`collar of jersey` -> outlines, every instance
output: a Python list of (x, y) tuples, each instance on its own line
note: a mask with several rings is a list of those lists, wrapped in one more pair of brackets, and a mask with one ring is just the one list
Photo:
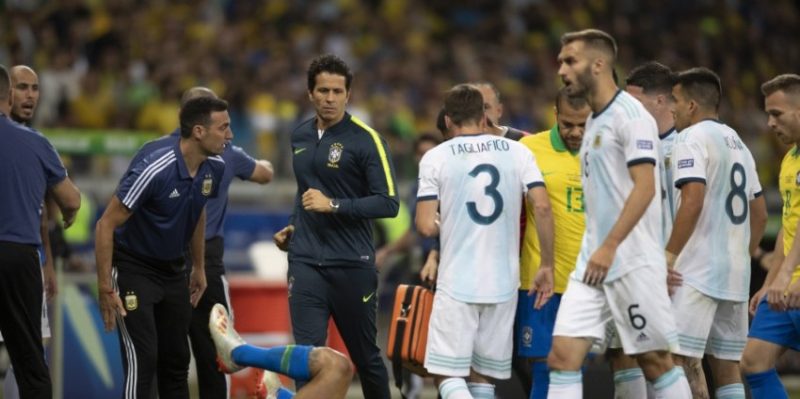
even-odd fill
[(659, 134), (659, 139), (662, 140), (666, 139), (668, 137), (675, 132), (675, 128), (673, 127), (672, 127), (662, 134)]
[(173, 151), (175, 152), (176, 158), (176, 162), (178, 167), (179, 175), (181, 179), (192, 179), (189, 173), (182, 153), (180, 147), (180, 140), (178, 140), (173, 147)]
[(568, 152), (573, 155), (577, 154), (579, 151), (572, 151), (567, 148), (560, 135), (558, 125), (556, 122), (550, 131), (550, 138), (551, 144), (553, 148), (556, 152)]
[(618, 88), (616, 92), (612, 98), (600, 111), (593, 113), (592, 118), (596, 118), (600, 116), (603, 112), (607, 110), (620, 94), (622, 90)]
[[(340, 121), (324, 130), (324, 134), (330, 133), (334, 133), (343, 130), (347, 124), (347, 122), (351, 120), (351, 115), (347, 112), (345, 112), (343, 117)], [(316, 117), (312, 126), (315, 134), (317, 134), (317, 130)]]

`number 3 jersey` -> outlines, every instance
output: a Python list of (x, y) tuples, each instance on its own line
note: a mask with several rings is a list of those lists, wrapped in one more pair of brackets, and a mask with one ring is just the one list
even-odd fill
[(699, 182), (705, 185), (703, 207), (692, 235), (676, 261), (676, 269), (683, 274), (684, 282), (713, 298), (732, 301), (747, 301), (749, 293), (750, 265), (749, 245), (750, 239), (749, 202), (761, 194), (762, 189), (759, 183), (754, 160), (750, 152), (733, 129), (715, 120), (703, 120), (681, 131), (676, 140), (671, 165), (675, 186), (678, 190), (674, 191), (676, 209), (680, 209), (680, 188), (688, 182)]
[(461, 135), (439, 145), (425, 154), (420, 163), (418, 201), (438, 200), (440, 209), (440, 229), (441, 251), (437, 283), (437, 289), (460, 301), (468, 303), (500, 303), (512, 299), (519, 286), (519, 218), (524, 193), (538, 185), (544, 185), (541, 173), (530, 150), (518, 142), (488, 134)]
[(662, 202), (660, 194), (660, 174), (657, 162), (659, 158), (659, 140), (656, 122), (639, 101), (624, 91), (619, 91), (604, 109), (594, 113), (588, 118), (580, 152), (584, 195), (586, 227), (581, 248), (573, 275), (574, 279), (583, 280), (589, 259), (602, 244), (617, 221), (634, 185), (628, 168), (645, 163), (655, 165), (652, 172), (655, 192), (647, 209), (624, 240), (619, 245), (605, 281), (609, 282), (619, 278), (631, 271), (649, 265), (666, 266), (662, 244), (663, 228)]

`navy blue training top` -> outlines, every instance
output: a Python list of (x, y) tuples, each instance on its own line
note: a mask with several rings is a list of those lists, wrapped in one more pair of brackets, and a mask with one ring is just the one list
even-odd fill
[(136, 165), (132, 164), (121, 180), (117, 189), (116, 196), (132, 213), (129, 219), (115, 230), (114, 237), (116, 245), (141, 256), (167, 261), (180, 259), (187, 248), (202, 211), (208, 199), (217, 195), (226, 164), (219, 156), (210, 157), (201, 164), (194, 178), (190, 176), (179, 146), (179, 141), (175, 141), (172, 146), (161, 147), (145, 155)]
[(12, 121), (0, 112), (0, 135), (4, 143), (0, 147), (0, 208), (0, 241), (34, 245), (41, 245), (41, 233), (40, 228), (42, 208), (46, 190), (67, 178), (67, 172), (53, 146), (41, 133)]
[[(252, 176), (256, 166), (256, 161), (240, 147), (227, 144), (221, 157), (225, 162), (225, 170), (219, 186), (217, 196), (209, 199), (206, 205), (206, 217), (205, 240), (223, 236), (223, 228), (228, 202), (228, 190), (234, 176), (246, 181)], [(131, 163), (131, 167), (143, 159), (145, 155), (151, 153), (157, 149), (171, 146), (180, 140), (180, 129), (176, 129), (170, 135), (146, 142), (135, 155)]]
[[(312, 118), (299, 125), (292, 133), (293, 168), (297, 184), (294, 212), (290, 219), (295, 228), (290, 242), (288, 258), (291, 263), (297, 261), (319, 266), (341, 266), (374, 267), (374, 249), (371, 219), (397, 216), (399, 204), (393, 166), (386, 142), (376, 131), (357, 118), (346, 113), (341, 121), (328, 128), (320, 139), (316, 124), (316, 118)], [(309, 188), (316, 188), (329, 198), (338, 200), (340, 205), (337, 213), (318, 213), (303, 209), (301, 197)]]

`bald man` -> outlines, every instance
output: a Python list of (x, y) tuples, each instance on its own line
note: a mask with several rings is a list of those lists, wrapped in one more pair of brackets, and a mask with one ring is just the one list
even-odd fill
[(9, 71), (12, 87), (13, 102), (11, 112), (11, 118), (15, 121), (22, 124), (30, 125), (39, 100), (39, 83), (38, 76), (32, 68), (24, 65), (19, 65), (12, 67)]

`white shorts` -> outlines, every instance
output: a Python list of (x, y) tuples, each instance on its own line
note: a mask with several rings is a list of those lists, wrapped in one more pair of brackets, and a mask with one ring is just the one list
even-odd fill
[(659, 266), (646, 266), (634, 270), (613, 281), (602, 284), (599, 288), (584, 283), (571, 277), (563, 297), (557, 316), (553, 336), (560, 336), (592, 339), (595, 348), (604, 348), (609, 336), (615, 330), (625, 353), (631, 355), (660, 350), (675, 350), (678, 344), (677, 334), (666, 286), (666, 269)]
[(693, 287), (685, 284), (676, 290), (672, 300), (672, 306), (677, 325), (680, 348), (674, 352), (685, 357), (702, 358), (704, 354), (709, 354), (719, 359), (736, 361), (740, 360), (747, 339), (748, 325), (748, 303), (720, 300), (707, 296)]
[(428, 333), (426, 354), (424, 365), (431, 374), (454, 377), (467, 377), (470, 373), (470, 368), (474, 369), (477, 373), (499, 379), (507, 379), (511, 377), (513, 323), (516, 311), (517, 294), (509, 301), (496, 304), (473, 304), (461, 302), (452, 298), (441, 290), (435, 294)]
[[(43, 284), (43, 292), (42, 309), (41, 322), (42, 338), (51, 338), (51, 332), (49, 323), (47, 301), (46, 294), (46, 290)], [(3, 342), (2, 332), (0, 334), (0, 342)], [(42, 271), (42, 280), (44, 284), (43, 269)]]

